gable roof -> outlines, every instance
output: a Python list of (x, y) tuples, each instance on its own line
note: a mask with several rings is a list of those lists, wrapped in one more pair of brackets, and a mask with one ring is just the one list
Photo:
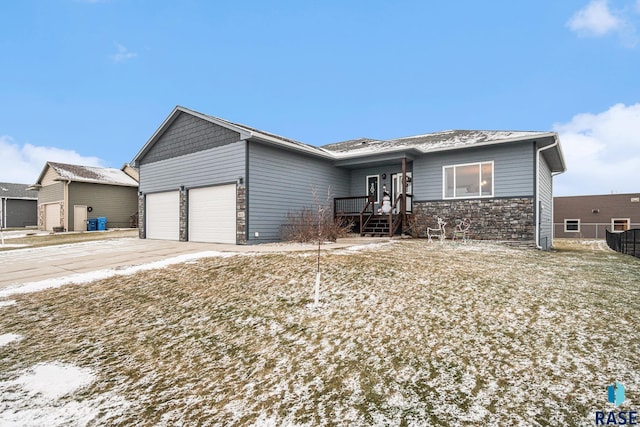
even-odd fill
[[(558, 142), (558, 135), (554, 132), (524, 131), (451, 130), (385, 140), (362, 138), (329, 144), (319, 147), (308, 144), (216, 117), (200, 113), (181, 106), (176, 106), (172, 112), (132, 160), (134, 164), (138, 164), (140, 159), (145, 155), (180, 114), (186, 113), (239, 133), (241, 139), (253, 139), (286, 148), (334, 160), (352, 159), (389, 153), (411, 152), (417, 155), (432, 152), (454, 150), (513, 142), (540, 140), (543, 147)], [(565, 171), (566, 169), (562, 152), (558, 143), (555, 151), (553, 171)]]
[(0, 183), (0, 198), (21, 199), (30, 199), (37, 200), (37, 191), (33, 190), (27, 190), (31, 186), (27, 184), (7, 183)]
[(53, 162), (48, 161), (45, 166), (39, 177), (36, 185), (40, 184), (48, 168), (52, 169), (57, 173), (61, 180), (68, 180), (74, 182), (81, 182), (136, 187), (138, 186), (138, 182), (120, 169), (76, 165)]
[(221, 118), (208, 115), (177, 105), (152, 136), (134, 157), (131, 163), (138, 166), (140, 160), (145, 156), (162, 135), (171, 125), (176, 120), (180, 114), (185, 113), (233, 131), (239, 133), (241, 139), (259, 140), (266, 143), (277, 145), (281, 147), (305, 152), (310, 154), (327, 158), (332, 158), (331, 154), (321, 148), (268, 132), (260, 130), (241, 124), (229, 121)]

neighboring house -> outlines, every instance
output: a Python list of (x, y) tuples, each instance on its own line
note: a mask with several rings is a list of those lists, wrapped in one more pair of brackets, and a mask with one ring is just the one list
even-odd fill
[(25, 184), (5, 183), (0, 183), (0, 228), (17, 227), (25, 227), (37, 225), (37, 192), (32, 190), (27, 190), (30, 186)]
[(137, 201), (138, 181), (120, 169), (73, 165), (47, 161), (34, 187), (38, 192), (38, 229), (60, 231), (83, 231), (87, 229), (87, 219), (107, 217), (107, 227), (111, 228), (130, 227), (132, 219), (137, 214)]
[[(371, 195), (377, 210), (382, 200), (382, 190), (385, 186), (391, 193), (395, 213), (423, 212), (428, 219), (440, 215), (451, 225), (455, 219), (472, 218), (472, 238), (518, 241), (547, 249), (552, 243), (552, 176), (566, 170), (557, 134), (552, 132), (449, 131), (385, 141), (369, 139), (360, 139), (317, 147), (177, 106), (133, 159), (140, 172), (140, 238), (248, 244), (278, 241), (287, 214), (313, 204), (313, 189), (322, 200), (329, 192), (335, 198), (336, 211), (357, 216)], [(405, 229), (408, 218), (401, 214)]]
[(640, 193), (625, 194), (593, 195), (558, 197), (554, 197), (554, 237), (569, 238), (588, 238), (605, 239), (605, 230), (612, 232), (619, 232), (634, 228), (640, 228)]

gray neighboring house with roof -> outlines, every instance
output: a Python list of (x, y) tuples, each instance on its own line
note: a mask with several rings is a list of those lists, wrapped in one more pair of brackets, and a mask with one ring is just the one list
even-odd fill
[(0, 183), (0, 228), (19, 227), (27, 227), (37, 225), (37, 192), (28, 189), (30, 186), (26, 184), (6, 183)]
[[(472, 220), (471, 238), (513, 241), (545, 249), (552, 245), (552, 197), (553, 175), (566, 171), (557, 133), (551, 132), (471, 131), (448, 131), (388, 140), (363, 138), (317, 147), (177, 106), (132, 160), (140, 171), (139, 205), (141, 238), (245, 244), (279, 241), (287, 213), (313, 205), (312, 188), (322, 197), (331, 192), (336, 214), (358, 217), (365, 206), (375, 215), (382, 201), (383, 188), (390, 192), (394, 213), (402, 218), (400, 230), (406, 229), (409, 218), (420, 211), (424, 218), (443, 217), (451, 225), (457, 219), (468, 218)], [(396, 224), (389, 214), (389, 234), (397, 233)], [(364, 233), (366, 225), (364, 221), (358, 225)]]
[(38, 228), (42, 230), (59, 231), (87, 231), (87, 219), (107, 217), (107, 228), (125, 228), (130, 227), (137, 213), (137, 195), (138, 189), (137, 170), (125, 164), (122, 169), (94, 167), (51, 162), (47, 162), (36, 183), (32, 187), (36, 189), (38, 194)]

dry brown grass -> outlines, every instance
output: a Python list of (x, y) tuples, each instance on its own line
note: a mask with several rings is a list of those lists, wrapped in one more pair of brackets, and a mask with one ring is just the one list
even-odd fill
[[(127, 229), (125, 230), (117, 230), (102, 232), (62, 233), (55, 233), (47, 235), (32, 236), (28, 236), (20, 238), (10, 239), (6, 239), (4, 243), (11, 244), (17, 244), (26, 245), (30, 247), (38, 247), (91, 241), (131, 237), (138, 237), (138, 229)], [(18, 249), (14, 247), (6, 247), (4, 248), (0, 246), (0, 251)]]
[(0, 387), (23, 370), (43, 361), (59, 361), (94, 369), (99, 379), (79, 394), (64, 399), (84, 400), (116, 395), (126, 399), (129, 405), (97, 404), (95, 424), (190, 425), (284, 425), (592, 425), (594, 410), (606, 408), (606, 385), (617, 379), (626, 385), (629, 402), (640, 398), (640, 345), (638, 341), (640, 298), (640, 260), (605, 250), (597, 243), (560, 242), (556, 252), (513, 249), (485, 243), (455, 244), (409, 240), (360, 251), (341, 250), (323, 255), (322, 306), (311, 306), (315, 267), (314, 253), (277, 254), (210, 259), (124, 277), (16, 296), (16, 305), (1, 307), (0, 332), (22, 334), (23, 339), (0, 348)]

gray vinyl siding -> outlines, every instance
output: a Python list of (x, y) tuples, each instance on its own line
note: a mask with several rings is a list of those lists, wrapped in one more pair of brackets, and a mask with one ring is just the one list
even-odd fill
[(524, 143), (513, 143), (448, 152), (427, 154), (418, 158), (413, 161), (413, 186), (414, 200), (420, 201), (437, 200), (443, 200), (443, 166), (469, 163), (494, 161), (494, 197), (516, 197), (527, 196), (532, 197), (534, 192), (534, 143), (526, 142)]
[(238, 141), (234, 143), (151, 163), (144, 163), (140, 165), (140, 192), (149, 193), (173, 190), (178, 190), (181, 185), (187, 188), (206, 186), (234, 182), (240, 177), (245, 178), (245, 141)]
[(546, 161), (542, 155), (539, 164), (539, 180), (538, 199), (539, 213), (538, 226), (539, 224), (539, 243), (545, 250), (552, 246), (553, 242), (552, 206), (553, 202), (552, 189), (552, 176), (551, 171)]
[(92, 212), (87, 212), (87, 218), (90, 219), (101, 217), (107, 217), (107, 228), (125, 228), (130, 226), (130, 217), (137, 212), (138, 208), (137, 193), (138, 189), (135, 187), (129, 187), (99, 184), (73, 182), (69, 184), (68, 227), (71, 232), (74, 226), (74, 205), (85, 205), (92, 208)]
[(6, 199), (6, 203), (4, 200), (0, 200), (0, 202), (5, 202), (6, 212), (2, 212), (2, 221), (4, 221), (6, 215), (6, 224), (2, 223), (2, 227), (20, 227), (33, 226), (37, 225), (37, 200)]
[[(379, 175), (379, 190), (382, 191), (383, 185), (386, 185), (390, 192), (392, 182), (391, 178), (393, 174), (402, 173), (402, 165), (394, 165), (392, 166), (383, 166), (352, 170), (350, 175), (350, 196), (363, 196), (368, 195), (366, 177), (373, 175)], [(386, 174), (386, 179), (382, 179), (382, 173)], [(408, 167), (406, 167), (408, 171), (412, 170)]]
[[(350, 178), (349, 171), (336, 168), (331, 162), (251, 142), (248, 147), (249, 166), (248, 189), (248, 243), (268, 242), (280, 240), (280, 229), (285, 220), (287, 212), (293, 212), (305, 207), (313, 206), (312, 188), (316, 188), (318, 197), (323, 203), (327, 198), (328, 188), (331, 188), (332, 198), (349, 196)], [(255, 238), (255, 232), (259, 232), (259, 237)]]
[(65, 183), (59, 182), (54, 184), (42, 187), (38, 191), (38, 204), (48, 203), (53, 202), (63, 201), (64, 197), (64, 187)]
[(140, 159), (140, 164), (147, 164), (177, 157), (231, 144), (241, 139), (239, 133), (230, 130), (194, 116), (190, 114), (180, 113), (180, 114), (153, 145), (149, 151)]

